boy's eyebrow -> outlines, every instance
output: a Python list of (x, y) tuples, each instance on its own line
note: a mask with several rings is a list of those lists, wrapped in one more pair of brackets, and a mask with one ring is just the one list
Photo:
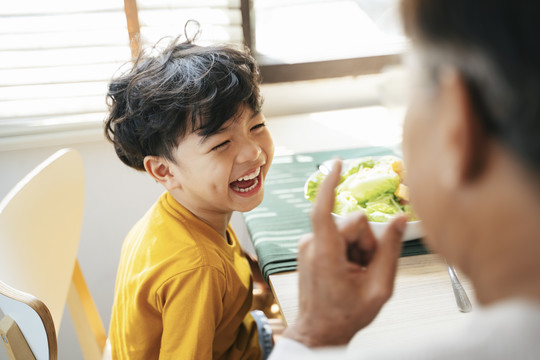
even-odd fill
[(215, 135), (217, 135), (224, 132), (230, 126), (222, 126), (216, 131), (211, 134), (201, 136), (200, 141), (199, 139), (199, 144), (202, 145), (211, 137)]

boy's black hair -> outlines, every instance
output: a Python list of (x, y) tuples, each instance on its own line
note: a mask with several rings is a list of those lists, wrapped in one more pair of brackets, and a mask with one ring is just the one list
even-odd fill
[(259, 89), (260, 78), (258, 66), (252, 56), (247, 51), (242, 51), (226, 46), (198, 46), (188, 41), (179, 43), (177, 38), (164, 50), (156, 56), (140, 55), (129, 72), (122, 74), (110, 82), (107, 97), (109, 113), (105, 121), (105, 137), (112, 142), (118, 156), (125, 164), (138, 170), (144, 171), (143, 159), (149, 155), (162, 156), (172, 161), (172, 153), (184, 136), (195, 131), (202, 136), (209, 136), (217, 132), (223, 124), (236, 115), (242, 105), (247, 105), (256, 113), (260, 112), (262, 101)]
[(402, 0), (402, 14), (406, 32), (427, 49), (439, 54), (438, 65), (450, 64), (456, 67), (463, 77), (473, 106), (480, 124), (487, 133), (499, 140), (533, 169), (540, 171), (540, 43), (537, 36), (540, 31), (540, 1), (534, 0)]

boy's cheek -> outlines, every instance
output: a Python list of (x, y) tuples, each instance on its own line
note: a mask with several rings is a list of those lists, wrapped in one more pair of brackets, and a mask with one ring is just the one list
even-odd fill
[(274, 154), (275, 148), (275, 146), (272, 138), (270, 134), (268, 136), (268, 144), (267, 159), (267, 163), (270, 165), (272, 162)]

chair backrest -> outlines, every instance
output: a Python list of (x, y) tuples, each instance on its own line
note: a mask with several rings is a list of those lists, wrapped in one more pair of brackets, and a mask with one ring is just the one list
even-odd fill
[[(11, 289), (11, 293), (0, 297), (0, 310), (17, 322), (32, 351), (37, 355), (32, 345), (34, 337), (40, 337), (34, 325), (30, 325), (15, 311), (13, 306), (5, 305), (14, 300), (24, 304), (21, 300), (22, 294), (27, 293), (43, 302), (50, 314), (57, 335), (61, 324), (63, 312), (67, 301), (85, 358), (100, 358), (106, 339), (105, 331), (85, 283), (77, 261), (77, 253), (83, 217), (84, 201), (84, 172), (82, 158), (76, 150), (64, 149), (55, 153), (39, 165), (14, 187), (12, 191), (0, 202), (0, 281), (5, 283), (3, 288)], [(87, 356), (82, 337), (99, 334), (96, 346), (98, 355)], [(98, 321), (86, 319), (89, 315), (98, 317)], [(43, 359), (55, 358), (49, 350), (49, 356)], [(51, 338), (50, 334), (47, 340), (50, 344)], [(16, 296), (9, 296), (15, 292)]]
[(0, 308), (2, 313), (0, 315), (0, 332), (2, 340), (10, 358), (15, 359), (57, 359), (57, 341), (56, 334), (52, 317), (48, 309), (43, 302), (29, 294), (24, 293), (10, 287), (0, 281)]

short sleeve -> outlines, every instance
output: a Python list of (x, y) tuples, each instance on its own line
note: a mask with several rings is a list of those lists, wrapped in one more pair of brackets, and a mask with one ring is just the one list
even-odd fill
[(162, 314), (163, 329), (161, 342), (160, 359), (212, 359), (212, 347), (216, 328), (222, 318), (223, 312), (222, 298), (225, 290), (225, 284), (224, 275), (214, 267), (208, 266), (203, 266), (176, 275), (165, 282), (158, 290), (156, 296), (156, 305)]

